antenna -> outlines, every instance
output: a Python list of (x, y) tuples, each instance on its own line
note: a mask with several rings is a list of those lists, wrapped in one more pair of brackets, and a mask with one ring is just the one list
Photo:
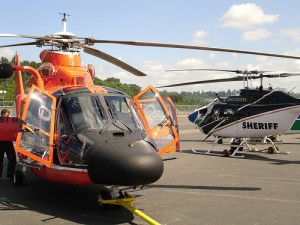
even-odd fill
[(288, 95), (289, 94), (297, 87), (293, 87), (292, 89), (288, 91)]
[(63, 15), (62, 24), (62, 31), (65, 32), (66, 32), (66, 25), (67, 19), (66, 21), (66, 16), (71, 16), (65, 13), (60, 13), (58, 14)]

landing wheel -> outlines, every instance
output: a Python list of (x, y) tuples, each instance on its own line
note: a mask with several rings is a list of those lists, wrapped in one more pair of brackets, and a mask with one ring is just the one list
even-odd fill
[(275, 152), (279, 152), (279, 148), (276, 146), (272, 147), (271, 145), (268, 149), (268, 153), (273, 154)]
[(279, 147), (275, 146), (273, 148), (273, 153), (278, 153), (279, 151)]
[[(104, 190), (100, 191), (98, 198), (100, 199), (100, 198), (104, 200), (108, 200), (112, 199), (111, 193), (107, 190)], [(109, 204), (104, 204), (100, 201), (98, 201), (101, 209), (103, 210), (107, 210), (110, 206)]]
[(24, 175), (22, 171), (20, 170), (16, 170), (14, 173), (13, 178), (13, 182), (16, 187), (20, 187), (23, 186), (24, 180)]
[(223, 156), (225, 157), (229, 157), (229, 152), (226, 148), (224, 151), (223, 149)]
[(269, 154), (273, 154), (274, 152), (274, 151), (273, 147), (268, 147), (268, 152)]

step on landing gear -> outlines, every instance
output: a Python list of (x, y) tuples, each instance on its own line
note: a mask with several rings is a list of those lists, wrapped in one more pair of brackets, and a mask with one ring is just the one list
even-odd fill
[(113, 186), (109, 189), (103, 190), (99, 193), (98, 200), (99, 203), (102, 209), (108, 209), (110, 205), (111, 206), (118, 207), (122, 207), (122, 206), (146, 222), (151, 225), (159, 225), (159, 223), (148, 216), (139, 210), (135, 208), (131, 205), (132, 202), (136, 200), (136, 198), (132, 196), (125, 192), (122, 192), (117, 186)]

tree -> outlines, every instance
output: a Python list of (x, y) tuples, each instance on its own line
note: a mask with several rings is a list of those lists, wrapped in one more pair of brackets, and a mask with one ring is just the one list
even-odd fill
[[(1, 80), (0, 83), (0, 89), (2, 90), (6, 90), (6, 94), (4, 97), (4, 101), (13, 101), (15, 97), (15, 76), (11, 76), (11, 77), (5, 80)], [(20, 64), (24, 66), (30, 66), (36, 69), (38, 69), (38, 68), (41, 64), (34, 61), (29, 61), (25, 60), (20, 63)], [(10, 61), (6, 58), (5, 57), (1, 57), (0, 63), (8, 63), (12, 65), (13, 64), (12, 60)], [(28, 79), (29, 79), (31, 75), (28, 73), (23, 73), (23, 83), (25, 84)]]
[(125, 84), (120, 82), (120, 79), (111, 77), (104, 80), (100, 80), (102, 79), (96, 78), (94, 80), (94, 84), (97, 85), (110, 87), (116, 89), (117, 89), (124, 92), (130, 96), (132, 97), (137, 94), (141, 91), (141, 87), (137, 86), (139, 85), (131, 84)]
[[(204, 91), (191, 92), (183, 91), (181, 93), (175, 92), (161, 91), (160, 94), (163, 97), (170, 97), (174, 104), (181, 105), (199, 105), (199, 103), (206, 99), (212, 99), (216, 98), (215, 92), (211, 91), (204, 92)], [(102, 80), (96, 77), (94, 80), (95, 85), (105, 86), (117, 89), (127, 94), (132, 97), (136, 95), (141, 91), (141, 87), (135, 84), (131, 84), (121, 83), (120, 79), (112, 77)], [(5, 90), (7, 91), (4, 101), (13, 101), (15, 97), (15, 78), (13, 75), (4, 82), (0, 80), (0, 90)], [(23, 60), (20, 65), (29, 66), (38, 69), (41, 64), (34, 61)], [(236, 95), (237, 90), (231, 90), (229, 89), (226, 91), (217, 92), (220, 97), (226, 97), (232, 95)], [(31, 76), (29, 73), (23, 73), (23, 80), (24, 84)], [(13, 62), (4, 57), (1, 57), (1, 63), (8, 63), (12, 64)], [(300, 96), (300, 94), (293, 93), (294, 96)]]

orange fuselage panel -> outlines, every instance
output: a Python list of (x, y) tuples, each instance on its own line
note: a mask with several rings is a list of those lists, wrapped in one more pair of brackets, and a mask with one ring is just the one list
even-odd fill
[(61, 66), (76, 67), (80, 67), (81, 65), (80, 55), (79, 52), (62, 52), (47, 50), (45, 50), (40, 53), (40, 58), (43, 64), (44, 63), (49, 62), (55, 66)]

